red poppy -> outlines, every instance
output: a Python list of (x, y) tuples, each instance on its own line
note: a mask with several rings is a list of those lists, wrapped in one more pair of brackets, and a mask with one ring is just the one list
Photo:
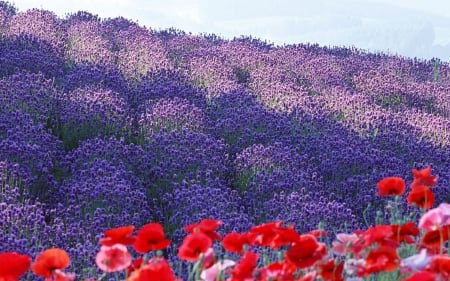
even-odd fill
[(266, 266), (259, 271), (259, 279), (257, 280), (294, 280), (294, 274), (295, 274), (297, 270), (296, 266), (289, 262), (284, 261), (282, 262), (276, 262), (269, 264), (271, 265)]
[(136, 238), (132, 236), (131, 235), (134, 230), (134, 226), (130, 225), (128, 226), (124, 226), (111, 229), (105, 231), (104, 234), (107, 237), (101, 238), (100, 239), (100, 244), (104, 246), (113, 246), (114, 244), (131, 245), (135, 242)]
[(244, 280), (249, 279), (253, 280), (253, 273), (256, 267), (259, 256), (257, 253), (254, 253), (250, 251), (247, 251), (242, 257), (239, 262), (235, 265), (233, 269), (229, 271), (232, 277), (231, 280)]
[(164, 258), (158, 257), (154, 257), (148, 261), (148, 263), (143, 266), (139, 269), (133, 272), (127, 280), (128, 281), (145, 281), (149, 280), (156, 281), (181, 281), (181, 279), (177, 279), (174, 275), (173, 271), (168, 262)]
[(430, 271), (437, 273), (443, 276), (445, 278), (442, 280), (450, 280), (450, 257), (446, 255), (435, 255), (437, 256), (433, 256), (432, 260), (427, 269)]
[(126, 271), (126, 275), (129, 276), (131, 275), (131, 273), (140, 268), (144, 260), (142, 256), (132, 261), (132, 263), (127, 267)]
[(311, 235), (306, 234), (301, 236), (300, 240), (294, 243), (286, 253), (286, 259), (294, 264), (301, 269), (309, 267), (313, 265), (318, 261), (322, 259), (326, 254), (326, 246), (322, 243), (318, 243), (315, 237)]
[(194, 232), (187, 235), (184, 239), (182, 244), (179, 248), (178, 253), (178, 257), (183, 260), (194, 262), (198, 260), (201, 254), (205, 253), (212, 245), (212, 241), (209, 236), (208, 236), (202, 232)]
[(412, 188), (419, 186), (428, 186), (426, 187), (436, 186), (438, 177), (436, 176), (432, 176), (431, 173), (431, 167), (429, 166), (424, 169), (420, 170), (414, 169), (412, 171), (414, 178), (414, 179), (411, 185)]
[(364, 272), (364, 276), (366, 276), (373, 273), (385, 271), (386, 272), (392, 271), (398, 268), (400, 264), (400, 259), (395, 249), (391, 247), (387, 246), (382, 246), (371, 250), (366, 258), (366, 267)]
[(434, 273), (427, 271), (420, 271), (413, 274), (403, 281), (433, 281), (437, 280), (437, 275)]
[(0, 280), (18, 280), (20, 276), (27, 272), (29, 268), (31, 263), (31, 259), (29, 256), (20, 254), (15, 252), (0, 253)]
[(293, 226), (291, 226), (287, 228), (281, 228), (275, 229), (275, 235), (269, 245), (272, 249), (277, 249), (281, 247), (282, 246), (289, 245), (300, 240), (301, 237), (299, 233), (295, 230)]
[(392, 225), (393, 239), (400, 243), (403, 242), (410, 244), (412, 244), (416, 242), (414, 238), (420, 234), (419, 230), (414, 222), (409, 222), (405, 224), (400, 226), (401, 225)]
[(38, 255), (35, 261), (31, 267), (33, 272), (37, 275), (48, 278), (52, 277), (54, 270), (58, 269), (62, 270), (66, 268), (70, 265), (70, 259), (66, 251), (58, 248), (52, 248), (44, 251)]
[(316, 230), (312, 230), (304, 234), (309, 234), (315, 236), (313, 237), (320, 238), (326, 236), (328, 236), (328, 232), (324, 230), (320, 229), (314, 229)]
[(389, 238), (392, 238), (394, 233), (391, 225), (377, 225), (370, 228), (363, 232), (359, 231), (355, 231), (355, 233), (358, 233), (358, 240), (352, 243), (352, 244), (349, 248), (350, 251), (356, 254), (360, 253), (363, 250), (376, 243), (380, 245), (390, 245), (395, 247), (399, 246), (397, 242)]
[(255, 235), (251, 242), (252, 245), (267, 246), (269, 246), (276, 235), (277, 234), (275, 230), (279, 228), (280, 228), (283, 223), (283, 222), (279, 221), (281, 222), (271, 222), (262, 224), (255, 226), (250, 229), (250, 233), (251, 233)]
[(406, 188), (406, 184), (404, 180), (402, 178), (398, 177), (386, 177), (378, 182), (377, 185), (378, 191), (379, 189), (378, 195), (383, 196), (400, 196), (404, 194)]
[(223, 248), (228, 251), (234, 253), (242, 254), (242, 253), (244, 249), (244, 245), (249, 244), (250, 244), (249, 238), (249, 234), (247, 233), (242, 233), (232, 232), (230, 233), (229, 233), (223, 238), (222, 243)]
[(449, 232), (447, 227), (442, 227), (444, 228), (440, 228), (426, 232), (422, 238), (422, 244), (426, 247), (432, 249), (440, 249), (443, 245), (449, 238)]
[(135, 241), (133, 245), (134, 249), (139, 253), (144, 254), (150, 251), (160, 250), (164, 249), (170, 245), (170, 241), (165, 238), (163, 227), (158, 223), (150, 223), (145, 225), (137, 232), (137, 236)]
[(342, 272), (343, 274), (344, 265), (345, 264), (341, 263), (336, 264), (334, 259), (329, 260), (329, 261), (319, 265), (320, 273), (320, 274), (324, 280), (333, 281), (343, 281)]
[(414, 204), (423, 209), (427, 209), (431, 208), (434, 203), (435, 197), (434, 198), (434, 193), (426, 186), (417, 186), (412, 189), (407, 198), (407, 200), (410, 205)]
[(216, 232), (217, 228), (223, 224), (222, 221), (211, 219), (204, 219), (198, 223), (188, 225), (183, 228), (188, 232), (191, 233), (198, 231), (202, 232), (210, 237), (212, 241), (217, 240), (221, 240), (221, 235)]

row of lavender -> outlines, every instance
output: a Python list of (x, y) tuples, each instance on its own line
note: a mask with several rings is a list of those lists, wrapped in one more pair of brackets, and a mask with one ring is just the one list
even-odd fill
[(34, 256), (43, 249), (54, 246), (68, 250), (78, 274), (91, 275), (98, 237), (104, 229), (127, 224), (142, 225), (150, 221), (160, 221), (177, 244), (182, 234), (181, 226), (209, 217), (224, 220), (223, 232), (246, 230), (251, 225), (272, 220), (283, 220), (294, 223), (300, 232), (316, 228), (321, 220), (330, 231), (352, 230), (374, 221), (375, 213), (383, 203), (374, 194), (375, 183), (387, 175), (409, 176), (411, 167), (421, 168), (429, 164), (440, 177), (437, 201), (449, 201), (450, 156), (450, 69), (447, 62), (414, 60), (380, 54), (368, 54), (359, 50), (301, 45), (277, 47), (249, 38), (223, 40), (212, 35), (196, 36), (173, 30), (155, 32), (122, 18), (104, 20), (83, 11), (60, 20), (52, 12), (34, 9), (20, 14), (8, 3), (0, 2), (0, 173), (0, 218), (0, 251), (14, 250)]

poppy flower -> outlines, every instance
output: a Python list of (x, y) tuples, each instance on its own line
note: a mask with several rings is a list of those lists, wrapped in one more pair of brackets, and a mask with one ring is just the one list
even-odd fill
[(47, 278), (52, 277), (54, 270), (62, 270), (66, 268), (70, 265), (70, 259), (66, 251), (59, 248), (51, 248), (44, 251), (38, 255), (35, 261), (32, 265), (31, 268), (34, 273), (39, 276)]
[(111, 246), (115, 244), (130, 245), (134, 243), (136, 238), (131, 235), (132, 234), (134, 230), (134, 226), (130, 225), (128, 226), (124, 226), (111, 229), (105, 231), (104, 234), (107, 237), (101, 238), (100, 239), (100, 244), (104, 246)]
[(429, 166), (421, 170), (413, 169), (412, 171), (414, 178), (413, 183), (412, 181), (411, 187), (414, 188), (418, 186), (428, 186), (426, 187), (436, 186), (438, 177), (436, 176), (432, 176), (431, 173), (431, 167)]
[(285, 255), (286, 259), (296, 265), (298, 268), (303, 269), (309, 267), (313, 265), (318, 261), (322, 259), (326, 254), (326, 246), (322, 243), (318, 243), (315, 237), (311, 235), (306, 234), (302, 235), (299, 241), (294, 243), (286, 253)]
[(410, 205), (414, 204), (420, 208), (424, 209), (428, 209), (431, 208), (434, 203), (435, 197), (433, 192), (426, 186), (417, 186), (412, 189), (407, 198), (407, 200)]
[(414, 222), (409, 222), (402, 225), (392, 225), (393, 239), (400, 243), (404, 242), (408, 244), (412, 244), (416, 242), (415, 241), (414, 237), (418, 236), (420, 233), (419, 229), (416, 226)]
[(450, 204), (446, 203), (441, 203), (438, 207), (430, 210), (423, 215), (420, 219), (419, 223), (419, 227), (426, 230), (435, 230), (442, 226), (449, 225), (450, 223)]
[(174, 275), (173, 271), (168, 262), (164, 258), (160, 257), (152, 257), (148, 262), (148, 263), (133, 272), (127, 280), (128, 281), (145, 281), (149, 280), (156, 281), (181, 281), (181, 279), (177, 279)]
[(107, 246), (102, 246), (99, 252), (96, 256), (96, 263), (99, 268), (105, 272), (115, 272), (123, 270), (130, 266), (132, 261), (132, 258), (125, 245), (119, 244), (115, 244), (111, 247)]
[(370, 251), (366, 258), (366, 265), (365, 263), (366, 268), (365, 273), (368, 274), (385, 271), (386, 272), (393, 271), (399, 267), (401, 261), (395, 249), (391, 247), (387, 246), (381, 246), (377, 248)]
[(201, 273), (200, 278), (205, 281), (216, 281), (218, 276), (220, 272), (231, 266), (235, 265), (235, 262), (231, 260), (226, 259), (221, 261), (214, 264), (208, 268), (203, 270)]
[(398, 177), (386, 177), (378, 182), (377, 185), (378, 191), (378, 195), (383, 196), (400, 196), (404, 194), (406, 188), (406, 184), (404, 180), (402, 178)]
[(422, 243), (425, 247), (429, 248), (440, 249), (443, 245), (449, 238), (449, 231), (448, 227), (445, 227), (441, 228), (437, 228), (439, 229), (429, 231), (424, 234), (422, 238)]
[(434, 273), (427, 271), (418, 271), (420, 272), (416, 272), (410, 276), (406, 279), (403, 281), (436, 281), (438, 276)]
[(344, 265), (344, 269), (346, 273), (346, 274), (351, 275), (358, 274), (356, 275), (361, 275), (364, 273), (365, 269), (366, 262), (365, 259), (361, 258), (356, 258), (358, 259), (353, 258), (349, 258), (345, 260)]
[(15, 252), (0, 253), (0, 280), (18, 280), (20, 276), (27, 272), (30, 267), (31, 262), (31, 258), (29, 256), (20, 254)]
[(276, 235), (277, 234), (275, 230), (279, 228), (280, 228), (283, 223), (282, 221), (278, 222), (271, 222), (262, 224), (255, 226), (250, 229), (250, 233), (254, 234), (253, 238), (251, 242), (251, 245), (265, 246), (269, 246)]
[(429, 266), (428, 266), (427, 270), (433, 272), (437, 273), (443, 276), (443, 280), (449, 280), (450, 278), (450, 257), (446, 255), (436, 255), (434, 256), (433, 256)]
[(222, 241), (222, 245), (224, 249), (230, 252), (235, 253), (242, 254), (244, 247), (245, 244), (249, 244), (248, 235), (247, 233), (242, 233), (233, 232), (226, 234)]
[(144, 254), (150, 251), (162, 250), (169, 246), (171, 242), (165, 238), (163, 227), (158, 223), (150, 223), (145, 225), (139, 230), (138, 230), (136, 239), (133, 245), (134, 249), (140, 254)]
[(228, 272), (232, 275), (232, 280), (244, 280), (249, 279), (253, 280), (253, 273), (256, 267), (259, 256), (258, 254), (250, 251), (247, 251), (242, 257), (239, 262), (235, 265), (233, 269)]
[(320, 229), (316, 229), (309, 231), (304, 234), (308, 234), (312, 235), (317, 238), (322, 238), (320, 237), (328, 236), (328, 232), (324, 230)]
[(290, 245), (292, 243), (299, 241), (301, 236), (300, 235), (293, 227), (283, 228), (276, 228), (275, 231), (275, 235), (269, 245), (272, 249), (277, 249), (281, 247), (286, 245)]
[(358, 240), (354, 241), (349, 248), (349, 252), (350, 251), (357, 255), (363, 250), (376, 243), (380, 245), (390, 245), (395, 247), (399, 247), (399, 243), (392, 239), (394, 233), (391, 225), (377, 225), (370, 228), (363, 232), (360, 232), (358, 236)]
[(337, 240), (333, 241), (332, 244), (332, 249), (333, 253), (334, 253), (341, 256), (345, 256), (347, 253), (347, 251), (351, 244), (358, 240), (358, 236), (355, 234), (349, 234), (341, 233), (336, 235)]
[(421, 249), (420, 253), (409, 257), (402, 260), (401, 262), (401, 266), (402, 268), (406, 268), (412, 271), (417, 271), (424, 270), (431, 260), (431, 256), (429, 255), (428, 254), (426, 249)]
[(345, 264), (341, 263), (336, 264), (334, 259), (329, 260), (329, 261), (319, 265), (320, 273), (320, 274), (324, 280), (333, 281), (343, 281), (342, 272), (343, 274), (344, 265)]
[(126, 275), (129, 276), (131, 275), (131, 273), (140, 268), (144, 260), (142, 256), (132, 261), (132, 263), (127, 267), (126, 271)]
[(282, 261), (284, 262), (275, 262), (270, 264), (259, 270), (258, 274), (259, 278), (258, 280), (294, 280), (294, 275), (297, 271), (297, 267), (291, 263), (286, 261)]
[(197, 231), (198, 231), (202, 232), (210, 237), (212, 241), (217, 240), (221, 240), (221, 235), (216, 232), (217, 228), (223, 224), (222, 221), (211, 219), (204, 219), (198, 223), (191, 224), (184, 227), (185, 230), (190, 233)]
[(76, 274), (74, 273), (67, 273), (58, 269), (57, 268), (54, 272), (53, 277), (51, 278), (47, 278), (43, 281), (74, 281), (76, 277)]
[(371, 227), (365, 231), (363, 235), (365, 240), (366, 240), (370, 241), (370, 245), (376, 242), (380, 242), (388, 237), (391, 237), (393, 234), (392, 226), (390, 225), (378, 225)]
[(204, 268), (208, 268), (212, 266), (215, 263), (216, 259), (215, 255), (214, 254), (214, 250), (211, 246), (206, 252), (202, 254), (202, 259), (201, 266)]
[(182, 244), (178, 250), (178, 257), (183, 260), (194, 262), (198, 260), (201, 254), (206, 253), (208, 249), (212, 246), (212, 241), (209, 236), (201, 232), (194, 232), (187, 235), (184, 239)]

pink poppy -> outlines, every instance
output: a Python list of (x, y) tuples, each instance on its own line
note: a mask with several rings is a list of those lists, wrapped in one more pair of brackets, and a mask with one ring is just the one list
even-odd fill
[(96, 257), (96, 263), (98, 267), (102, 270), (106, 272), (115, 272), (123, 270), (127, 268), (131, 264), (132, 260), (131, 254), (130, 254), (125, 246), (121, 244), (116, 244), (110, 247), (108, 246), (102, 246), (99, 252)]
[(53, 276), (51, 277), (46, 278), (44, 281), (74, 281), (76, 277), (76, 274), (74, 273), (66, 273), (63, 271), (59, 269), (57, 269), (53, 271)]
[(206, 269), (207, 268), (211, 267), (215, 262), (215, 258), (213, 248), (211, 247), (203, 254), (202, 263), (202, 267)]
[(337, 240), (333, 241), (332, 244), (332, 252), (338, 255), (344, 256), (347, 254), (347, 250), (351, 243), (353, 243), (358, 240), (358, 236), (354, 233), (350, 234), (341, 233), (336, 235)]
[(220, 272), (229, 267), (235, 265), (235, 261), (225, 259), (225, 260), (216, 263), (210, 267), (202, 271), (200, 276), (202, 280), (207, 281), (215, 281), (219, 273)]
[(441, 203), (438, 207), (430, 210), (421, 217), (419, 223), (419, 227), (425, 230), (435, 230), (443, 226), (450, 224), (450, 204), (446, 203)]
[(352, 275), (360, 272), (363, 271), (366, 265), (366, 261), (363, 259), (359, 259), (349, 258), (351, 259), (347, 259), (344, 264), (344, 268), (345, 272), (349, 275)]

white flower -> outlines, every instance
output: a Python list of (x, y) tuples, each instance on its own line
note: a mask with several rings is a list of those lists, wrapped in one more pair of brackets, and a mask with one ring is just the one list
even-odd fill
[(349, 259), (345, 261), (344, 265), (344, 269), (347, 274), (352, 275), (357, 273), (359, 269), (363, 269), (365, 266), (365, 260), (363, 259)]
[(427, 255), (426, 249), (422, 249), (419, 254), (414, 255), (404, 259), (401, 262), (401, 267), (405, 267), (411, 270), (416, 271), (420, 271), (424, 269), (428, 265), (431, 260), (431, 257)]
[(207, 269), (203, 270), (200, 276), (202, 280), (209, 281), (215, 281), (217, 276), (218, 275), (220, 271), (222, 271), (228, 267), (235, 265), (235, 261), (225, 259), (225, 260), (216, 263), (212, 266)]

